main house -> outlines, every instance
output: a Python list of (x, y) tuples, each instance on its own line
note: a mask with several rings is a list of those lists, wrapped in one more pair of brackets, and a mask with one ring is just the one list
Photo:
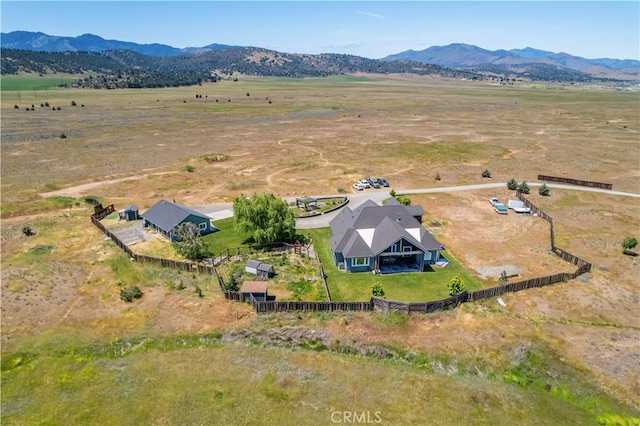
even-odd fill
[(177, 228), (181, 223), (190, 222), (197, 226), (202, 236), (213, 232), (217, 230), (213, 225), (210, 217), (180, 204), (163, 200), (160, 200), (149, 209), (145, 213), (141, 215), (144, 220), (144, 226), (149, 227), (155, 230), (160, 234), (172, 241), (177, 241)]
[(425, 265), (434, 264), (439, 258), (442, 246), (420, 223), (415, 216), (416, 205), (409, 209), (392, 198), (383, 206), (369, 200), (353, 210), (346, 206), (330, 223), (331, 231), (330, 242), (335, 263), (339, 268), (348, 272), (359, 272), (372, 271), (376, 273), (414, 272), (425, 271)]

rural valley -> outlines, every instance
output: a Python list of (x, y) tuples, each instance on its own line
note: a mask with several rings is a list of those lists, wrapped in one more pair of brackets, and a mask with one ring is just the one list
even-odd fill
[[(405, 73), (356, 74), (315, 78), (260, 77), (235, 74), (194, 86), (106, 90), (57, 87), (61, 82), (76, 81), (79, 75), (3, 75), (1, 108), (2, 378), (2, 424), (323, 424), (361, 422), (388, 424), (617, 425), (640, 424), (640, 308), (637, 248), (624, 253), (621, 244), (626, 237), (640, 237), (640, 169), (638, 91), (553, 82), (477, 80)], [(423, 208), (422, 225), (438, 240), (451, 263), (440, 270), (380, 275), (340, 271), (332, 262), (328, 227), (306, 227), (298, 217), (296, 232), (322, 262), (321, 274), (312, 255), (255, 253), (280, 268), (268, 285), (277, 300), (324, 300), (319, 274), (324, 276), (332, 301), (369, 301), (371, 285), (380, 280), (389, 299), (416, 302), (447, 298), (449, 274), (462, 277), (470, 291), (499, 286), (500, 272), (508, 270), (510, 282), (577, 270), (551, 250), (550, 223), (537, 215), (497, 214), (487, 199), (517, 199), (506, 183), (511, 179), (532, 184), (527, 199), (552, 218), (556, 245), (591, 264), (590, 270), (574, 279), (466, 303), (438, 312), (408, 314), (379, 311), (294, 311), (257, 313), (250, 304), (226, 299), (215, 276), (134, 261), (91, 221), (95, 200), (116, 210), (99, 223), (118, 232), (124, 225), (116, 212), (134, 204), (142, 215), (162, 199), (196, 209), (229, 208), (237, 197), (268, 193), (287, 200), (330, 195), (350, 199), (352, 209), (369, 194), (387, 200), (392, 189)], [(205, 237), (213, 257), (248, 242), (227, 216), (211, 221), (219, 230)], [(151, 237), (130, 247), (136, 253), (184, 261), (167, 239)], [(612, 184), (612, 191), (548, 183), (550, 194), (538, 194), (539, 174)], [(391, 186), (354, 190), (354, 181), (383, 175)], [(225, 282), (248, 258), (237, 254), (235, 261), (217, 267)], [(130, 303), (120, 298), (122, 287), (137, 286), (143, 295)]]

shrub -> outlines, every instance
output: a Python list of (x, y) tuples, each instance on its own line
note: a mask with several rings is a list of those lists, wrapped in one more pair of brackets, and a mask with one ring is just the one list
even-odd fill
[(622, 243), (623, 253), (626, 254), (628, 253), (637, 246), (638, 242), (636, 238), (634, 237), (626, 237), (623, 241)]
[(519, 193), (520, 192), (525, 194), (529, 194), (530, 190), (530, 189), (528, 185), (524, 180), (523, 182), (519, 184), (517, 189)]
[(498, 280), (498, 284), (501, 285), (503, 285), (507, 284), (508, 280), (508, 277), (506, 271), (503, 270)]
[(31, 236), (35, 235), (35, 233), (29, 225), (25, 224), (22, 228), (22, 233), (27, 236)]
[(550, 192), (550, 191), (547, 185), (543, 183), (539, 188), (538, 191), (540, 195), (544, 196), (548, 196)]
[(187, 165), (185, 168), (186, 171), (190, 173), (194, 172), (195, 171), (195, 167), (191, 165)]
[(511, 178), (507, 183), (507, 188), (510, 190), (515, 190), (518, 188), (518, 184), (516, 180), (513, 178)]
[(487, 169), (485, 169), (482, 173), (482, 177), (485, 178), (491, 178), (491, 172)]
[(371, 292), (373, 296), (378, 297), (383, 297), (385, 296), (385, 292), (383, 287), (381, 283), (380, 282), (376, 282), (372, 284), (371, 288)]
[(62, 133), (60, 135), (61, 140), (62, 139), (67, 138), (66, 134)]
[(436, 172), (435, 179), (436, 181), (440, 181), (441, 180), (441, 176), (440, 176), (439, 172)]
[(465, 288), (464, 282), (461, 280), (459, 276), (453, 276), (447, 285), (449, 289), (449, 292), (450, 296), (454, 296), (464, 292)]
[(137, 286), (130, 286), (120, 290), (120, 298), (124, 301), (128, 303), (133, 302), (133, 300), (141, 298), (143, 294), (139, 287)]
[(229, 291), (238, 291), (240, 287), (240, 283), (239, 283), (235, 273), (232, 273), (229, 280), (225, 283), (225, 289)]

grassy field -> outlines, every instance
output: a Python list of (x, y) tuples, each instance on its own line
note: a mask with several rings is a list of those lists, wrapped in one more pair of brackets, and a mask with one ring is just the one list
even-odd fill
[[(80, 78), (79, 76), (67, 76), (61, 75), (51, 76), (53, 75), (39, 76), (34, 75), (30, 76), (25, 76), (3, 75), (0, 81), (0, 90), (3, 91), (13, 92), (20, 91), (33, 91), (29, 94), (35, 97), (40, 96), (48, 97), (49, 91), (57, 89), (59, 85), (73, 82)], [(18, 98), (21, 99), (23, 95), (19, 95)]]
[[(50, 351), (31, 350), (2, 357), (2, 424), (48, 423), (95, 424), (185, 423), (194, 424), (331, 424), (335, 412), (369, 412), (372, 419), (376, 413), (383, 424), (424, 424), (425, 417), (444, 425), (472, 424), (508, 425), (513, 424), (557, 425), (562, 424), (629, 424), (632, 419), (618, 403), (581, 385), (578, 376), (555, 361), (546, 361), (543, 347), (524, 348), (511, 365), (497, 369), (478, 359), (455, 359), (405, 351), (394, 347), (380, 348), (388, 358), (382, 362), (373, 352), (368, 356), (340, 354), (349, 347), (335, 341), (330, 347), (321, 339), (295, 339), (283, 347), (266, 345), (258, 336), (249, 342), (215, 334), (200, 335), (152, 336), (89, 344), (69, 341), (64, 351), (54, 344)], [(562, 375), (562, 379), (550, 377), (550, 373)], [(340, 369), (327, 367), (339, 363)]]
[[(81, 198), (90, 195), (118, 208), (137, 203), (142, 212), (162, 198), (193, 206), (231, 202), (237, 195), (266, 192), (287, 196), (333, 194), (366, 176), (385, 176), (396, 190), (485, 183), (480, 173), (488, 167), (495, 183), (513, 178), (534, 182), (539, 173), (612, 183), (616, 191), (639, 192), (638, 158), (640, 123), (637, 94), (575, 85), (519, 83), (507, 86), (409, 76), (361, 76), (314, 79), (243, 78), (195, 87), (131, 90), (74, 90), (32, 86), (39, 78), (3, 79), (1, 108), (2, 332), (2, 424), (331, 424), (333, 412), (379, 412), (384, 424), (468, 424), (513, 425), (637, 424), (640, 414), (637, 355), (640, 337), (637, 257), (621, 255), (620, 240), (640, 230), (637, 198), (554, 189), (548, 198), (532, 193), (529, 198), (554, 218), (557, 245), (595, 264), (590, 273), (568, 283), (503, 295), (504, 307), (491, 298), (437, 314), (407, 316), (348, 312), (257, 315), (247, 305), (225, 301), (213, 278), (135, 264), (89, 223), (91, 209)], [(325, 229), (306, 231), (323, 261), (333, 300), (367, 299), (374, 279), (381, 281), (390, 299), (421, 301), (446, 297), (448, 277), (460, 274), (469, 289), (495, 284), (495, 277), (481, 277), (483, 268), (514, 264), (523, 278), (575, 269), (549, 253), (549, 225), (537, 217), (498, 216), (488, 208), (487, 196), (513, 197), (506, 189), (410, 196), (425, 209), (425, 223), (439, 222), (429, 230), (447, 247), (448, 266), (441, 270), (399, 277), (346, 274), (332, 267)], [(246, 243), (248, 236), (233, 233), (231, 220), (215, 221), (221, 231), (205, 238), (214, 253)], [(117, 296), (123, 285), (139, 285), (145, 296), (128, 304)], [(28, 238), (20, 230), (27, 223), (37, 234)], [(54, 111), (38, 106), (45, 101), (62, 109)]]

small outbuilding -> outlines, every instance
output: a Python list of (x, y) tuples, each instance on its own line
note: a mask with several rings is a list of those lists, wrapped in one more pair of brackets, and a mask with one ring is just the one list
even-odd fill
[(245, 272), (255, 275), (259, 277), (267, 279), (272, 278), (275, 274), (275, 269), (272, 264), (262, 263), (256, 260), (248, 260), (245, 266)]
[(245, 272), (255, 275), (257, 275), (258, 274), (257, 269), (260, 264), (261, 264), (259, 261), (255, 260), (248, 260), (246, 264), (245, 265)]
[(120, 210), (119, 210), (118, 214), (119, 216), (119, 220), (124, 220), (128, 221), (137, 220), (140, 218), (138, 210), (139, 210), (137, 205), (129, 205), (124, 208)]
[(252, 294), (256, 301), (267, 301), (267, 283), (263, 281), (245, 281), (242, 285), (240, 291), (242, 295), (244, 301), (250, 301), (250, 297)]

